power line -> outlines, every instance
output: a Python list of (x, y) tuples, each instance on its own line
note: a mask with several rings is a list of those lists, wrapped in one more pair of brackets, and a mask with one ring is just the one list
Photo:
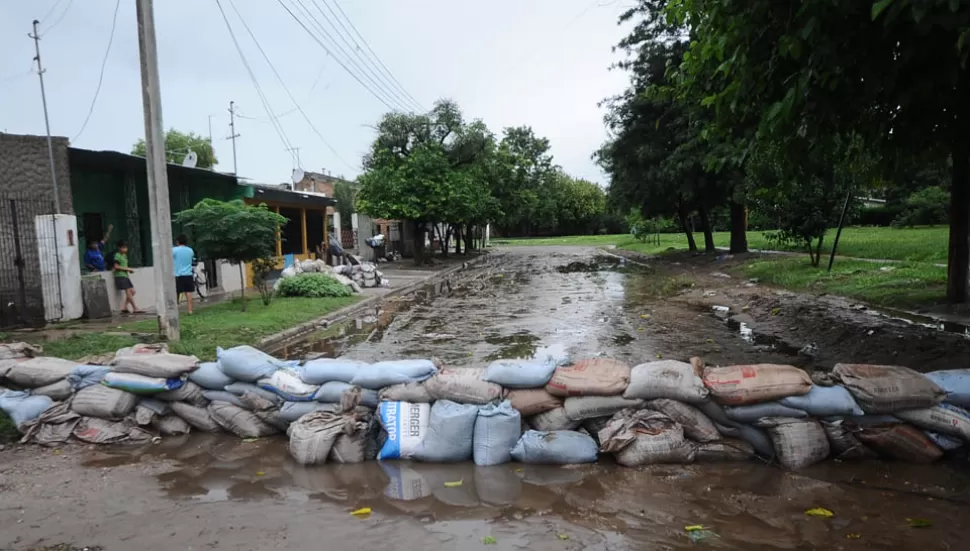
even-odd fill
[[(55, 27), (62, 21), (73, 4), (73, 0), (69, 0), (67, 5), (64, 10), (55, 22), (45, 29), (44, 33), (45, 35), (49, 32)], [(59, 0), (52, 8), (45, 17), (49, 16), (61, 1)]]
[(56, 0), (55, 2), (45, 15), (41, 18), (40, 17), (40, 21), (45, 21), (57, 8), (61, 3), (64, 0)]
[(97, 87), (88, 112), (81, 128), (71, 141), (76, 141), (85, 129), (93, 113), (102, 85), (107, 61), (110, 53), (117, 22), (117, 17), (121, 1), (117, 0), (113, 15), (112, 24), (105, 54), (102, 61)]

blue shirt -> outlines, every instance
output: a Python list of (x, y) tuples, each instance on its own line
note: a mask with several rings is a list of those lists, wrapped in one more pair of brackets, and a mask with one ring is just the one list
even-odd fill
[(192, 263), (195, 255), (193, 249), (183, 245), (174, 246), (173, 248), (174, 272), (176, 277), (193, 276)]
[(94, 271), (105, 271), (105, 263), (102, 251), (103, 244), (99, 242), (96, 249), (86, 249), (83, 259), (85, 266), (89, 266), (93, 267)]

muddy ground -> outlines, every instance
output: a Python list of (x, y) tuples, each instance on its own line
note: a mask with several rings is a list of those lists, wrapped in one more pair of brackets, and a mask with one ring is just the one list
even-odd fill
[[(67, 447), (59, 450), (14, 447), (0, 452), (0, 549), (40, 549), (60, 545), (113, 549), (505, 549), (572, 550), (683, 549), (705, 546), (723, 549), (964, 549), (970, 508), (970, 471), (964, 463), (921, 466), (887, 462), (841, 463), (832, 461), (795, 473), (755, 463), (625, 469), (608, 463), (579, 467), (377, 464), (299, 467), (289, 459), (282, 436), (247, 443), (227, 436), (193, 435), (144, 448)], [(344, 354), (364, 360), (433, 355), (454, 366), (474, 366), (493, 358), (607, 353), (633, 362), (700, 355), (710, 364), (783, 362), (824, 369), (839, 361), (897, 363), (923, 370), (970, 366), (970, 351), (965, 336), (888, 318), (833, 299), (780, 293), (727, 275), (732, 261), (682, 257), (640, 268), (585, 248), (518, 248), (493, 254), (459, 281), (437, 285), (275, 351), (291, 357)], [(805, 509), (822, 506), (835, 512), (832, 519), (807, 517)], [(927, 519), (933, 526), (913, 529), (907, 519)], [(694, 533), (695, 544), (683, 527), (702, 524), (706, 530)], [(373, 510), (367, 518), (349, 515), (363, 506)]]

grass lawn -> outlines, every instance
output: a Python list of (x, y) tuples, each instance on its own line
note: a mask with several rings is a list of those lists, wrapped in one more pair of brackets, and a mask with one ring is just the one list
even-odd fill
[[(264, 306), (258, 298), (247, 301), (247, 312), (242, 312), (239, 299), (199, 309), (193, 316), (181, 315), (181, 341), (170, 346), (170, 350), (175, 353), (193, 355), (203, 360), (215, 360), (216, 346), (227, 347), (243, 344), (254, 344), (263, 338), (297, 325), (323, 316), (360, 300), (360, 296), (332, 298), (277, 298), (268, 306)], [(46, 355), (70, 359), (75, 359), (91, 354), (107, 353), (140, 342), (135, 336), (88, 333), (64, 339), (42, 342)], [(153, 319), (122, 324), (116, 331), (121, 332), (156, 333), (158, 323)]]

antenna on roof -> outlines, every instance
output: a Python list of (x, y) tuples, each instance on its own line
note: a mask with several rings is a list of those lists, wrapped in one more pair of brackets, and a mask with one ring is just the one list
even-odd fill
[(190, 149), (183, 159), (181, 163), (183, 167), (194, 168), (196, 167), (198, 160), (197, 154)]
[(296, 184), (300, 183), (304, 179), (305, 175), (304, 171), (300, 168), (295, 168), (292, 172), (291, 178), (293, 183)]

